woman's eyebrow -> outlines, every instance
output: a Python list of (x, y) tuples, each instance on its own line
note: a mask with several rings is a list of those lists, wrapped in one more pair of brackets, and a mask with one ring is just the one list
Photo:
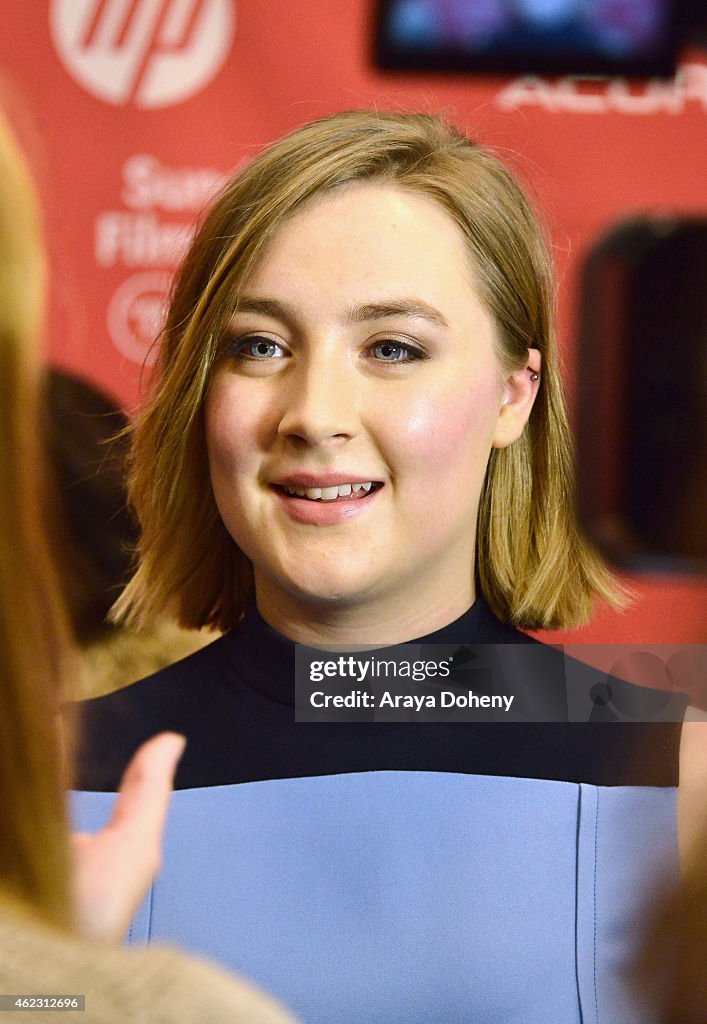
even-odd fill
[[(347, 310), (344, 319), (344, 323), (359, 323), (384, 319), (397, 316), (425, 319), (439, 327), (447, 329), (450, 325), (441, 312), (420, 298), (402, 298), (353, 305)], [(296, 309), (288, 303), (272, 298), (245, 295), (239, 299), (235, 313), (252, 313), (270, 317), (289, 323), (297, 322), (298, 318)]]
[(254, 313), (286, 321), (296, 321), (296, 312), (290, 305), (271, 298), (248, 296), (240, 296), (234, 313)]
[(420, 299), (414, 298), (404, 298), (400, 299), (389, 300), (373, 303), (367, 303), (353, 306), (347, 312), (345, 321), (356, 323), (367, 321), (385, 319), (391, 317), (400, 316), (425, 319), (442, 328), (449, 328), (448, 322), (439, 310)]

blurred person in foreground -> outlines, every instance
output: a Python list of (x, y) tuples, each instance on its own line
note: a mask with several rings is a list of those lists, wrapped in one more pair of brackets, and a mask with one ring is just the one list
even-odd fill
[[(696, 798), (693, 807), (693, 833), (689, 845), (684, 849), (682, 879), (680, 884), (657, 900), (653, 919), (647, 931), (645, 946), (636, 974), (637, 988), (649, 1006), (657, 1008), (660, 1024), (707, 1024), (707, 770), (703, 769), (701, 777), (694, 779), (696, 792), (700, 792), (702, 800)], [(704, 732), (707, 726), (701, 723)]]
[[(36, 349), (41, 317), (44, 265), (35, 205), (23, 161), (4, 122), (0, 117), (0, 356), (4, 395), (0, 408), (0, 643), (0, 992), (29, 996), (85, 994), (87, 1011), (65, 1011), (67, 1019), (93, 1023), (122, 1021), (197, 1021), (284, 1024), (292, 1018), (256, 991), (218, 971), (169, 950), (127, 953), (111, 945), (124, 931), (159, 863), (160, 840), (175, 766), (183, 748), (183, 738), (164, 733), (143, 746), (127, 770), (111, 823), (98, 835), (69, 838), (64, 792), (65, 781), (56, 711), (72, 657), (65, 616), (47, 546), (43, 520), (46, 494), (38, 431), (39, 370)], [(41, 1001), (24, 1019), (46, 1020)]]

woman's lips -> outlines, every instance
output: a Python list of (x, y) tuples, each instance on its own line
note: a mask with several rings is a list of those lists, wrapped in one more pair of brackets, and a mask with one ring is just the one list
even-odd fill
[(331, 485), (327, 487), (297, 487), (303, 494), (292, 493), (295, 488), (278, 484), (271, 486), (273, 491), (286, 513), (297, 522), (320, 525), (334, 524), (348, 520), (371, 506), (383, 485), (370, 481), (356, 485), (346, 484)]

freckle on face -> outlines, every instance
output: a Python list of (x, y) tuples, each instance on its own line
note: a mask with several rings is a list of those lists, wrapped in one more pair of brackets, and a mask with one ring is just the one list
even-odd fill
[[(244, 294), (274, 299), (289, 311), (287, 318), (245, 313), (233, 329), (273, 339), (287, 356), (260, 367), (228, 356), (217, 366), (207, 399), (206, 425), (212, 483), (220, 513), (233, 538), (253, 562), (257, 589), (271, 601), (298, 602), (303, 609), (329, 604), (371, 613), (372, 621), (407, 607), (425, 607), (454, 593), (465, 607), (473, 600), (474, 540), (478, 501), (499, 412), (502, 389), (494, 347), (494, 326), (477, 294), (462, 235), (447, 213), (431, 199), (390, 186), (359, 183), (312, 202), (282, 226), (244, 286)], [(317, 525), (295, 521), (272, 483), (283, 475), (302, 471), (368, 479), (382, 483), (363, 511), (339, 522)], [(353, 307), (414, 297), (442, 313), (448, 328), (413, 317), (392, 316), (389, 320), (353, 324), (346, 316)], [(379, 338), (409, 339), (426, 350), (427, 358), (394, 368), (370, 359), (371, 345)]]

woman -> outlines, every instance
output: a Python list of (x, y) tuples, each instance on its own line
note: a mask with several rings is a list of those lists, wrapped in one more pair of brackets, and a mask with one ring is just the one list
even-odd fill
[(36, 346), (41, 317), (44, 264), (35, 207), (23, 162), (4, 123), (0, 117), (0, 353), (3, 393), (0, 421), (0, 728), (0, 985), (6, 1003), (24, 998), (25, 1020), (46, 1020), (53, 997), (81, 996), (86, 1007), (63, 1011), (69, 1019), (105, 1023), (118, 1020), (211, 1021), (286, 1024), (291, 1018), (253, 990), (209, 967), (167, 950), (128, 954), (112, 945), (124, 931), (154, 871), (174, 766), (183, 747), (183, 738), (168, 735), (155, 738), (132, 760), (110, 826), (95, 836), (76, 837), (71, 847), (66, 824), (64, 776), (56, 714), (64, 677), (73, 666), (55, 572), (47, 551), (43, 518), (47, 506), (40, 453), (38, 414), (39, 374)]
[[(540, 649), (521, 629), (564, 626), (586, 620), (595, 594), (616, 603), (616, 588), (578, 531), (573, 514), (570, 445), (553, 336), (550, 268), (540, 230), (524, 196), (502, 165), (460, 133), (429, 116), (352, 112), (306, 126), (272, 147), (233, 180), (208, 214), (179, 273), (163, 338), (157, 384), (134, 438), (132, 496), (142, 527), (139, 566), (116, 611), (137, 623), (168, 610), (185, 626), (213, 625), (230, 632), (200, 653), (120, 693), (85, 705), (80, 785), (110, 791), (131, 749), (159, 728), (179, 729), (190, 739), (178, 778), (168, 868), (146, 929), (178, 935), (224, 959), (245, 954), (227, 921), (249, 919), (251, 902), (269, 924), (253, 922), (248, 968), (311, 1021), (340, 1020), (587, 1020), (600, 1011), (613, 1020), (634, 1020), (621, 983), (649, 869), (635, 870), (646, 849), (672, 863), (679, 726), (665, 723), (607, 725), (532, 722), (295, 722), (293, 645), (492, 644)], [(192, 888), (189, 911), (179, 913), (186, 871)], [(563, 672), (551, 655), (552, 687)], [(588, 669), (586, 692), (598, 681)]]

